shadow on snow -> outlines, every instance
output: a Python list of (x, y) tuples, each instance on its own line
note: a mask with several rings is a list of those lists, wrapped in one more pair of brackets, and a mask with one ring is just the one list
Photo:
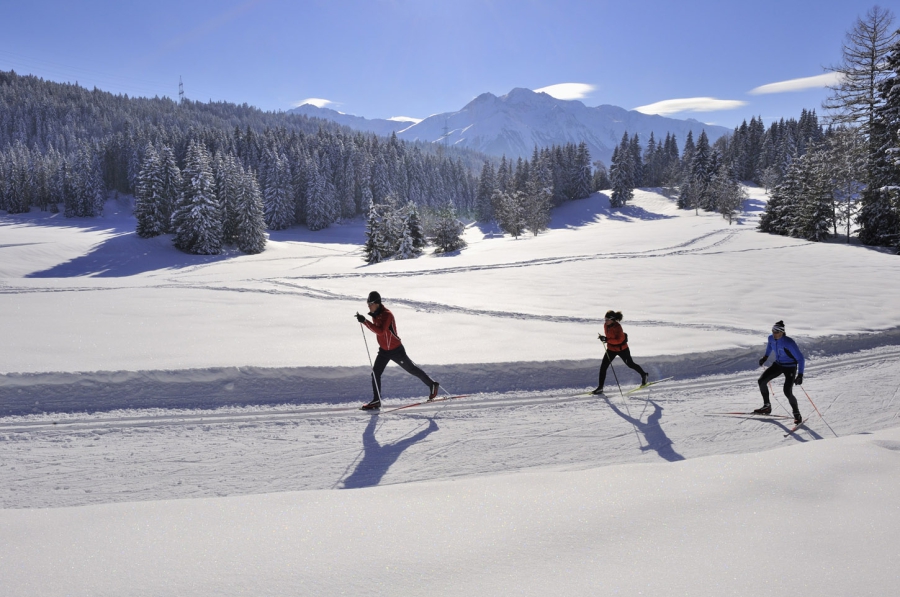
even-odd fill
[(643, 435), (646, 446), (641, 446), (641, 451), (655, 451), (663, 459), (670, 462), (685, 460), (685, 458), (674, 450), (673, 443), (663, 430), (660, 424), (663, 408), (651, 399), (646, 399), (646, 404), (653, 406), (653, 412), (648, 415), (646, 423), (642, 422), (640, 417), (634, 417), (623, 411), (604, 394), (604, 399), (616, 414), (634, 426), (637, 432)]
[(375, 437), (375, 431), (379, 417), (373, 414), (363, 434), (363, 455), (355, 469), (343, 482), (343, 489), (350, 489), (377, 486), (389, 469), (406, 449), (425, 438), (433, 432), (440, 429), (433, 418), (428, 418), (428, 426), (414, 435), (407, 437), (395, 442), (382, 445)]

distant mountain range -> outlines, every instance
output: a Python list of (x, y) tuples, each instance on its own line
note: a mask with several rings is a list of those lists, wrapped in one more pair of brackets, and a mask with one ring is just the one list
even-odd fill
[(626, 131), (631, 135), (637, 133), (644, 147), (652, 131), (658, 141), (664, 140), (667, 133), (675, 134), (681, 150), (689, 130), (696, 140), (704, 129), (711, 143), (732, 130), (725, 127), (705, 124), (693, 119), (682, 120), (647, 114), (610, 105), (588, 107), (578, 100), (560, 100), (544, 93), (536, 93), (527, 89), (517, 88), (502, 96), (485, 93), (477, 97), (459, 111), (433, 115), (417, 123), (384, 119), (368, 119), (306, 104), (289, 111), (327, 120), (358, 130), (388, 136), (394, 131), (400, 139), (411, 141), (438, 142), (479, 151), (489, 155), (530, 158), (535, 147), (586, 142), (593, 159), (600, 159), (609, 164), (614, 147), (618, 145)]

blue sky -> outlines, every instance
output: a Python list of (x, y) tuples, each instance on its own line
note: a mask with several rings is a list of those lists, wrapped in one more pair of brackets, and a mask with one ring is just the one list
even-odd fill
[[(501, 95), (518, 86), (536, 90), (562, 84), (577, 84), (563, 89), (587, 105), (611, 104), (732, 127), (757, 115), (766, 120), (798, 116), (802, 107), (822, 112), (824, 66), (840, 62), (843, 36), (873, 4), (851, 0), (658, 1), (406, 0), (299, 1), (277, 0), (156, 0), (149, 2), (3, 0), (0, 69), (137, 96), (177, 96), (181, 76), (187, 98), (247, 103), (266, 110), (286, 110), (311, 97), (326, 100), (333, 109), (370, 118), (415, 117), (458, 110), (483, 91)], [(897, 14), (896, 1), (879, 3)], [(804, 90), (784, 91), (804, 84), (813, 86)]]

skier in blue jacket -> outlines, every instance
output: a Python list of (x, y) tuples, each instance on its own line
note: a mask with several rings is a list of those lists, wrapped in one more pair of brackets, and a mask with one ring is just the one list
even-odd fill
[(795, 424), (800, 424), (802, 420), (797, 401), (792, 392), (793, 384), (802, 385), (805, 365), (805, 358), (794, 340), (785, 335), (785, 325), (783, 321), (779, 321), (772, 327), (772, 334), (769, 336), (765, 355), (759, 360), (759, 365), (763, 366), (770, 354), (775, 353), (775, 362), (765, 370), (758, 381), (759, 387), (763, 397), (764, 403), (763, 407), (752, 411), (756, 414), (771, 414), (771, 408), (768, 387), (769, 382), (783, 374), (785, 378), (783, 390), (793, 410)]

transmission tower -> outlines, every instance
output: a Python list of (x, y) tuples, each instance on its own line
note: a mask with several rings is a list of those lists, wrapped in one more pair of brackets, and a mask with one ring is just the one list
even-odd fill
[(183, 77), (179, 76), (179, 105), (183, 104), (184, 100), (184, 90), (183, 85), (182, 78)]

